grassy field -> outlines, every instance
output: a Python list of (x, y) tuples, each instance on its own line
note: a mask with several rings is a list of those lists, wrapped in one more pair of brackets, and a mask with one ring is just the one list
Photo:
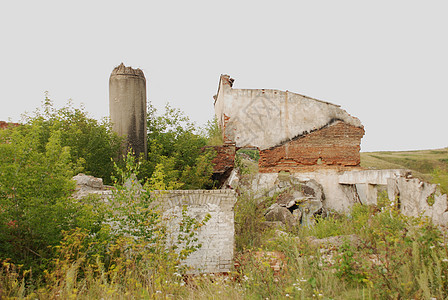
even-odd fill
[(412, 170), (426, 176), (431, 176), (435, 169), (448, 170), (448, 148), (432, 150), (404, 151), (362, 152), (361, 155), (361, 166), (366, 168), (373, 169), (403, 168)]
[(393, 151), (371, 152), (365, 152), (361, 153), (361, 166), (370, 169), (410, 169), (415, 177), (418, 177), (427, 181), (439, 183), (444, 191), (447, 191), (448, 183), (448, 148), (443, 148), (443, 149), (408, 151)]

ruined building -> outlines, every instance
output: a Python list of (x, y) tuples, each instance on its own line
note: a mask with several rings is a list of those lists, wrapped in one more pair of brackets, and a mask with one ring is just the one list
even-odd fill
[(135, 151), (136, 157), (142, 154), (147, 157), (146, 106), (146, 80), (143, 71), (139, 69), (135, 69), (127, 67), (122, 63), (111, 72), (109, 83), (109, 102), (110, 116), (112, 124), (112, 128), (118, 135), (126, 137), (126, 150), (130, 147)]
[[(222, 132), (224, 144), (215, 148), (217, 153), (215, 160), (215, 176), (227, 181), (224, 187), (238, 188), (239, 192), (248, 193), (261, 201), (266, 197), (277, 195), (276, 202), (269, 209), (265, 216), (267, 220), (280, 221), (290, 225), (299, 224), (308, 224), (314, 214), (321, 214), (329, 211), (348, 212), (353, 204), (358, 203), (367, 205), (376, 204), (379, 192), (386, 192), (391, 202), (396, 204), (403, 214), (410, 216), (424, 215), (430, 217), (437, 225), (448, 225), (448, 208), (447, 195), (442, 194), (435, 184), (426, 183), (412, 177), (408, 170), (367, 170), (360, 167), (360, 143), (365, 131), (361, 122), (336, 105), (286, 91), (259, 89), (236, 89), (232, 88), (234, 80), (227, 75), (221, 75), (217, 94), (214, 98), (215, 114)], [(244, 182), (238, 180), (238, 172), (232, 171), (234, 165), (235, 151), (242, 148), (259, 149), (258, 173), (240, 177)]]
[[(223, 133), (224, 146), (218, 150), (218, 157), (222, 153), (227, 154), (232, 150), (242, 148), (255, 148), (260, 150), (259, 172), (268, 173), (283, 171), (293, 172), (325, 167), (334, 167), (339, 168), (360, 166), (360, 143), (364, 133), (363, 126), (357, 118), (351, 116), (337, 105), (307, 97), (302, 95), (286, 91), (258, 89), (236, 89), (232, 88), (233, 80), (227, 75), (221, 75), (218, 91), (215, 97), (215, 112), (219, 126)], [(217, 173), (224, 169), (221, 165)]]
[[(227, 180), (221, 190), (188, 190), (154, 191), (151, 195), (156, 206), (161, 209), (162, 217), (167, 227), (169, 242), (176, 242), (185, 207), (189, 216), (200, 219), (209, 218), (205, 226), (198, 229), (198, 242), (203, 246), (184, 262), (190, 268), (190, 273), (218, 273), (231, 271), (233, 264), (234, 242), (234, 207), (237, 201), (237, 192), (241, 194), (247, 193), (257, 201), (264, 201), (267, 197), (276, 200), (265, 212), (265, 219), (270, 222), (281, 222), (288, 226), (311, 225), (316, 214), (323, 214), (329, 211), (348, 212), (353, 204), (358, 203), (366, 205), (377, 204), (378, 192), (386, 192), (391, 203), (395, 203), (402, 213), (409, 216), (427, 216), (437, 225), (448, 226), (448, 206), (447, 195), (442, 194), (435, 184), (425, 183), (411, 176), (407, 170), (365, 170), (360, 167), (360, 143), (365, 131), (361, 122), (336, 105), (286, 91), (255, 89), (232, 89), (233, 80), (228, 75), (221, 75), (218, 92), (215, 98), (215, 112), (223, 135), (224, 145), (214, 147), (217, 153), (214, 162), (215, 177)], [(145, 78), (141, 70), (135, 70), (122, 64), (112, 71), (110, 79), (110, 112), (115, 131), (127, 137), (128, 144), (138, 153), (146, 153), (146, 101)], [(81, 198), (88, 194), (94, 193), (106, 200), (114, 195), (112, 190), (102, 185), (102, 180), (79, 174), (76, 178), (77, 188), (74, 197)], [(259, 149), (259, 173), (242, 175), (234, 168), (236, 151), (242, 148)]]

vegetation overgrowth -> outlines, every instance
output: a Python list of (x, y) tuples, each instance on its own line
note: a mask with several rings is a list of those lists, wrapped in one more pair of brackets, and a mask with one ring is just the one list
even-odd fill
[[(287, 233), (279, 234), (278, 230), (263, 226), (263, 219), (257, 211), (252, 197), (240, 197), (236, 212), (237, 251), (234, 259), (239, 264), (229, 275), (212, 274), (187, 277), (183, 275), (179, 262), (181, 258), (175, 251), (170, 251), (160, 242), (151, 242), (147, 239), (131, 239), (123, 235), (113, 236), (102, 231), (95, 237), (80, 229), (65, 232), (63, 240), (55, 249), (55, 255), (40, 282), (33, 281), (33, 273), (3, 259), (0, 275), (2, 297), (46, 298), (61, 297), (120, 299), (125, 298), (154, 298), (207, 299), (211, 297), (226, 299), (274, 299), (285, 298), (308, 299), (312, 298), (327, 299), (445, 299), (448, 295), (448, 250), (446, 236), (426, 219), (405, 217), (386, 201), (383, 206), (354, 206), (349, 216), (332, 214), (327, 218), (317, 218), (314, 226), (301, 228), (297, 234)], [(272, 268), (272, 257), (257, 254), (278, 252), (284, 255), (280, 260), (281, 269)], [(315, 238), (323, 239), (336, 235), (341, 242), (337, 245), (312, 243)], [(152, 229), (152, 235), (163, 236), (163, 230)], [(158, 222), (153, 220), (151, 224), (157, 228)], [(355, 240), (348, 237), (357, 236)]]
[(210, 149), (204, 152), (203, 147), (216, 140), (218, 135), (216, 121), (210, 122), (202, 131), (197, 128), (193, 122), (178, 109), (173, 108), (167, 103), (164, 113), (159, 115), (155, 107), (149, 105), (147, 126), (148, 128), (148, 156), (147, 160), (143, 160), (139, 177), (139, 179), (144, 180), (150, 179), (156, 171), (164, 173), (164, 181), (165, 185), (173, 185), (172, 187), (176, 189), (189, 189), (214, 188), (214, 183), (211, 179), (213, 168), (211, 162), (216, 154)]
[[(235, 268), (228, 274), (210, 274), (187, 276), (182, 261), (198, 248), (194, 229), (206, 224), (207, 219), (197, 220), (183, 213), (184, 221), (177, 240), (173, 243), (168, 242), (166, 229), (148, 191), (178, 188), (212, 188), (210, 163), (214, 153), (201, 152), (202, 146), (219, 143), (219, 132), (214, 121), (202, 133), (178, 110), (168, 107), (161, 117), (152, 107), (148, 114), (149, 141), (148, 158), (135, 159), (130, 153), (122, 160), (117, 160), (121, 140), (111, 132), (109, 122), (92, 121), (82, 109), (66, 108), (55, 111), (47, 98), (42, 111), (21, 126), (0, 131), (0, 298), (46, 299), (50, 298), (111, 299), (145, 298), (152, 299), (282, 299), (286, 298), (305, 299), (448, 299), (448, 243), (446, 234), (426, 219), (405, 217), (381, 194), (377, 206), (355, 205), (347, 216), (331, 212), (326, 218), (315, 216), (313, 226), (289, 229), (267, 226), (262, 215), (274, 198), (257, 201), (250, 195), (240, 195), (235, 208), (235, 225), (236, 241)], [(110, 181), (115, 187), (113, 199), (106, 203), (95, 197), (88, 197), (79, 201), (70, 197), (75, 187), (70, 177), (82, 170), (89, 174), (109, 174)], [(83, 148), (96, 142), (101, 146), (91, 159), (87, 157), (92, 148)], [(443, 178), (448, 173), (441, 164), (436, 172)], [(186, 239), (191, 239), (190, 247), (178, 248)], [(111, 165), (96, 167), (96, 162), (106, 162)], [(256, 153), (242, 153), (256, 160)], [(251, 166), (244, 171), (251, 173)]]

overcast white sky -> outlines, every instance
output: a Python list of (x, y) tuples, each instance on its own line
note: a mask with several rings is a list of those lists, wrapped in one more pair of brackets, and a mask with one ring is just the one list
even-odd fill
[(181, 109), (200, 125), (213, 117), (213, 96), (216, 92), (220, 74), (228, 74), (235, 78), (234, 88), (258, 88), (287, 90), (337, 104), (362, 121), (366, 131), (362, 144), (362, 151), (387, 150), (410, 150), (448, 147), (448, 84), (448, 1), (380, 1), (280, 1), (236, 1), (230, 0), (184, 1), (61, 1), (1, 1), (0, 6), (0, 55), (3, 67), (0, 73), (0, 120), (19, 121), (21, 113), (34, 111), (42, 102), (46, 90), (57, 107), (62, 107), (70, 97), (77, 106), (82, 102), (92, 117), (99, 119), (108, 115), (108, 80), (112, 69), (120, 63), (143, 69), (147, 80), (148, 99), (159, 108), (168, 102)]

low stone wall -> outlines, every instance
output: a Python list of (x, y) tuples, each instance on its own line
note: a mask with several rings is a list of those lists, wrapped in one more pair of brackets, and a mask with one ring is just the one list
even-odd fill
[(232, 190), (172, 190), (168, 191), (153, 191), (150, 196), (155, 198), (155, 203), (162, 211), (163, 218), (167, 223), (168, 231), (171, 236), (170, 240), (176, 240), (178, 234), (179, 224), (182, 219), (182, 209), (186, 205), (188, 215), (201, 221), (209, 214), (210, 218), (205, 225), (198, 230), (198, 242), (202, 245), (200, 249), (194, 252), (188, 257), (184, 263), (191, 268), (191, 273), (216, 273), (229, 272), (233, 264), (234, 242), (234, 206), (236, 202), (236, 193)]
[[(210, 218), (203, 227), (199, 228), (198, 232), (198, 241), (202, 246), (200, 249), (190, 255), (183, 263), (191, 268), (189, 273), (216, 273), (229, 272), (233, 264), (234, 242), (234, 208), (237, 198), (234, 190), (171, 190), (167, 191), (155, 191), (150, 194), (154, 200), (153, 204), (157, 206), (166, 222), (167, 228), (170, 235), (168, 242), (172, 243), (177, 240), (179, 225), (182, 219), (182, 210), (184, 206), (187, 208), (187, 215), (201, 221), (209, 214)], [(102, 179), (80, 174), (72, 178), (78, 183), (73, 196), (76, 200), (94, 194), (107, 203), (113, 195), (112, 187), (103, 185)]]

